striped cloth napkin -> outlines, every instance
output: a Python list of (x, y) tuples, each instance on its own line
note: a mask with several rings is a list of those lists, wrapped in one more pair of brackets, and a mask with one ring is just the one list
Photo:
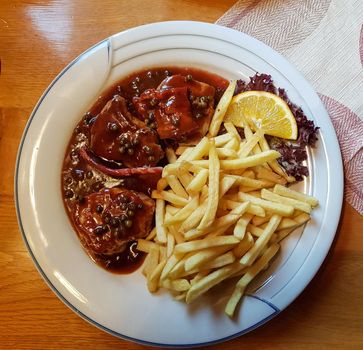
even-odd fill
[(363, 216), (363, 24), (363, 0), (240, 0), (215, 23), (244, 32), (264, 42), (285, 56), (290, 62), (296, 66), (315, 88), (329, 113), (337, 134), (343, 158), (345, 177), (345, 199)]

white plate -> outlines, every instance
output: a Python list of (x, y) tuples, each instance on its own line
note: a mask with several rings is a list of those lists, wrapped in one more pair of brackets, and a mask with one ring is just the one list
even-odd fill
[[(328, 251), (335, 235), (342, 205), (343, 176), (340, 152), (333, 126), (318, 96), (297, 70), (275, 51), (258, 41), (242, 33), (215, 25), (195, 22), (163, 22), (139, 27), (114, 35), (89, 49), (65, 68), (46, 90), (34, 110), (27, 125), (19, 148), (15, 180), (16, 205), (19, 224), (26, 244), (37, 268), (47, 283), (62, 301), (79, 315), (94, 325), (116, 336), (150, 345), (183, 347), (208, 344), (233, 338), (256, 328), (272, 318), (292, 302), (302, 291), (318, 270)], [(291, 100), (301, 106), (305, 112), (321, 129), (317, 148), (309, 151), (308, 163), (311, 177), (300, 185), (302, 190), (318, 198), (321, 206), (313, 212), (311, 222), (302, 230), (294, 232), (284, 243), (278, 257), (270, 268), (251, 285), (235, 320), (228, 319), (223, 312), (227, 297), (217, 288), (195, 305), (187, 306), (174, 300), (167, 294), (149, 295), (144, 278), (139, 271), (129, 275), (115, 275), (107, 272), (92, 262), (82, 249), (65, 212), (61, 197), (60, 174), (67, 143), (77, 122), (104, 89), (128, 73), (151, 66), (170, 66), (174, 65), (199, 67), (227, 78), (247, 78), (257, 71), (271, 74), (276, 85), (286, 89)], [(228, 284), (223, 288), (232, 290)]]

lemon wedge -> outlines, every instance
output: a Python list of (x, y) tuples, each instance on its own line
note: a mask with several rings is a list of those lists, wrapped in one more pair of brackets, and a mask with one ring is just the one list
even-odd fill
[(225, 121), (232, 122), (235, 126), (243, 127), (242, 115), (245, 117), (249, 125), (254, 129), (263, 129), (264, 133), (270, 135), (286, 139), (296, 140), (298, 135), (298, 130), (295, 118), (286, 102), (276, 95), (268, 92), (260, 91), (248, 91), (239, 94), (233, 97), (226, 113)]

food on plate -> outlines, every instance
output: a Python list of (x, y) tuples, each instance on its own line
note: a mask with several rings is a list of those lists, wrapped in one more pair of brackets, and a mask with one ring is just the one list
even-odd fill
[(90, 143), (89, 148), (94, 154), (107, 160), (120, 162), (128, 168), (133, 168), (141, 166), (154, 166), (163, 158), (164, 153), (159, 143), (158, 136), (155, 130), (146, 125), (143, 121), (130, 113), (127, 108), (126, 99), (116, 94), (105, 106), (97, 116), (90, 128)]
[[(136, 239), (147, 237), (155, 223), (154, 213), (160, 211), (159, 205), (150, 196), (162, 174), (163, 167), (174, 154), (173, 147), (183, 142), (189, 145), (195, 144), (207, 133), (217, 100), (228, 85), (228, 81), (214, 74), (191, 68), (170, 67), (149, 69), (137, 72), (119, 81), (101, 96), (76, 126), (67, 148), (62, 170), (62, 191), (64, 202), (68, 215), (83, 246), (92, 259), (107, 270), (115, 272), (132, 272), (142, 263), (145, 255), (136, 249)], [(170, 184), (178, 184), (171, 179)]]
[(78, 230), (80, 240), (87, 249), (95, 254), (101, 254), (108, 255), (122, 252), (131, 237), (135, 238), (144, 237), (149, 233), (152, 227), (155, 205), (153, 200), (145, 194), (115, 187), (113, 188), (105, 188), (97, 192), (92, 193), (86, 196), (83, 201), (77, 203), (73, 214), (73, 218)]
[[(145, 239), (138, 239), (138, 249), (149, 253), (143, 269), (150, 292), (155, 293), (160, 287), (169, 290), (177, 300), (184, 301), (188, 304), (193, 302), (210, 289), (228, 279), (239, 278), (224, 310), (231, 318), (248, 285), (261, 271), (267, 267), (280, 248), (279, 242), (295, 229), (310, 220), (310, 213), (318, 203), (315, 198), (295, 191), (285, 186), (291, 180), (278, 163), (269, 164), (281, 156), (278, 152), (270, 149), (264, 135), (264, 129), (255, 127), (256, 132), (253, 132), (243, 113), (235, 126), (236, 115), (234, 110), (233, 118), (229, 118), (230, 105), (234, 103), (230, 95), (230, 87), (235, 88), (235, 84), (231, 83), (222, 97), (210, 125), (209, 133), (196, 146), (180, 147), (175, 152), (178, 156), (174, 163), (165, 166), (161, 178), (152, 194), (157, 203), (155, 234)], [(243, 131), (243, 138), (236, 128), (241, 127)], [(220, 116), (219, 110), (226, 111)], [(212, 122), (217, 119), (217, 126)], [(274, 172), (277, 166), (279, 172)], [(265, 107), (261, 105), (256, 109)]]
[(306, 158), (306, 145), (315, 145), (317, 128), (287, 97), (285, 91), (274, 87), (270, 76), (257, 74), (246, 83), (240, 80), (230, 82), (217, 75), (193, 68), (167, 67), (140, 71), (126, 77), (104, 93), (78, 123), (67, 148), (62, 170), (62, 193), (67, 212), (83, 247), (93, 260), (109, 271), (126, 273), (133, 271), (143, 263), (142, 273), (146, 276), (148, 290), (153, 293), (162, 288), (169, 290), (177, 300), (192, 303), (214, 286), (228, 279), (238, 279), (225, 311), (232, 316), (248, 285), (258, 273), (267, 268), (280, 247), (279, 242), (295, 229), (309, 221), (311, 212), (319, 204), (315, 198), (295, 191), (287, 186), (307, 175), (307, 169), (303, 162)]

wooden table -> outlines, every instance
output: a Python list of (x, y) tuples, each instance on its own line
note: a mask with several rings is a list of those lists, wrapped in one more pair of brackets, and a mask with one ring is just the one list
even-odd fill
[[(104, 38), (119, 31), (146, 23), (168, 20), (195, 20), (213, 22), (234, 4), (233, 0), (212, 0), (201, 2), (196, 0), (120, 1), (89, 1), (85, 0), (25, 1), (8, 0), (0, 2), (0, 44), (1, 66), (0, 95), (0, 151), (1, 157), (0, 188), (0, 221), (1, 233), (0, 256), (0, 349), (142, 349), (144, 346), (123, 341), (101, 331), (84, 321), (66, 307), (46, 285), (36, 270), (21, 238), (16, 219), (13, 197), (13, 174), (16, 154), (21, 135), (30, 113), (43, 91), (64, 66), (87, 48)], [(363, 300), (362, 295), (363, 277), (363, 218), (349, 205), (345, 203), (335, 242), (325, 262), (317, 275), (295, 302), (271, 322), (244, 336), (211, 348), (226, 349), (244, 348), (253, 349), (307, 349), (337, 348), (363, 349)]]

